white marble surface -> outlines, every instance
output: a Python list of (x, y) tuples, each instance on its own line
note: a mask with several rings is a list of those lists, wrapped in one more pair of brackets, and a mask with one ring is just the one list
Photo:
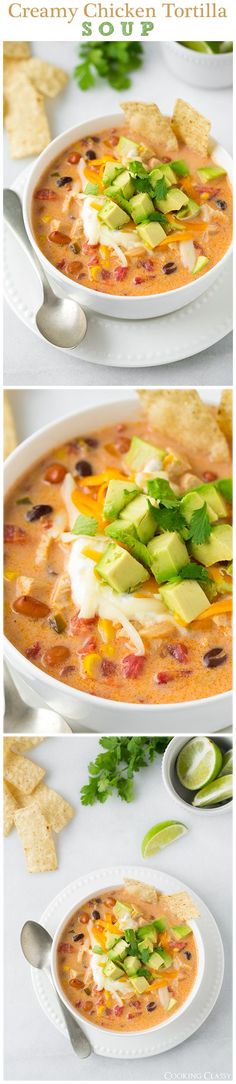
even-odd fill
[(59, 869), (52, 874), (28, 875), (25, 870), (21, 847), (14, 831), (5, 842), (5, 1080), (112, 1080), (231, 1079), (231, 916), (230, 912), (232, 855), (231, 848), (231, 815), (203, 817), (186, 810), (185, 821), (190, 830), (188, 835), (165, 850), (162, 855), (148, 860), (148, 864), (183, 880), (204, 899), (218, 923), (223, 940), (226, 964), (224, 983), (217, 1003), (209, 1018), (198, 1032), (183, 1044), (164, 1055), (133, 1062), (122, 1062), (92, 1056), (80, 1066), (66, 1041), (49, 1022), (39, 1006), (33, 992), (29, 970), (20, 951), (19, 936), (22, 925), (29, 917), (38, 920), (47, 903), (69, 882), (81, 873), (116, 863), (145, 864), (141, 857), (141, 842), (144, 834), (153, 823), (163, 819), (179, 819), (182, 807), (168, 796), (161, 779), (161, 758), (137, 776), (135, 786), (135, 801), (128, 806), (117, 798), (110, 798), (106, 805), (82, 808), (79, 800), (80, 788), (87, 780), (87, 765), (98, 753), (97, 737), (78, 737), (49, 739), (33, 753), (34, 759), (47, 769), (47, 783), (62, 792), (76, 807), (77, 816), (57, 839)]
[[(13, 313), (5, 306), (4, 380), (6, 385), (30, 384), (35, 385), (41, 384), (52, 385), (56, 383), (95, 386), (99, 384), (127, 385), (135, 383), (135, 374), (129, 370), (112, 370), (105, 365), (98, 368), (63, 353), (60, 358), (49, 344), (42, 344), (31, 331), (24, 327)], [(165, 70), (160, 45), (149, 41), (145, 46), (145, 62), (141, 70), (133, 74), (131, 91), (122, 94), (121, 99), (131, 97), (149, 100), (154, 97), (166, 112), (171, 111), (175, 97), (182, 96), (211, 118), (213, 133), (229, 152), (232, 147), (232, 93), (230, 88), (221, 91), (192, 88), (186, 84), (177, 82), (175, 76)], [(211, 349), (167, 367), (138, 369), (139, 383), (164, 386), (168, 383), (175, 385), (232, 383), (232, 336), (228, 335)], [(65, 92), (49, 103), (48, 108), (53, 136), (78, 121), (106, 112), (112, 112), (119, 102), (117, 93), (102, 83), (86, 93), (81, 92), (71, 79)], [(71, 73), (76, 61), (76, 45), (70, 41), (65, 44), (57, 42), (56, 49), (52, 43), (39, 42), (34, 44), (34, 51), (37, 55), (63, 66)], [(5, 134), (4, 153), (4, 184), (11, 185), (19, 172), (31, 160), (12, 161), (9, 156), (7, 140)]]

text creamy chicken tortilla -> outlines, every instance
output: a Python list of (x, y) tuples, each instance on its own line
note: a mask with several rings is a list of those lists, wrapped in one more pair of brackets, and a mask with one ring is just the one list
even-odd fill
[(195, 390), (182, 391), (140, 392), (144, 410), (137, 422), (125, 423), (73, 440), (56, 449), (22, 478), (7, 500), (5, 518), (5, 627), (8, 638), (33, 664), (71, 687), (108, 699), (134, 703), (157, 704), (195, 700), (225, 692), (231, 685), (232, 534), (231, 519), (232, 485), (230, 447), (220, 427), (215, 409), (203, 403)]
[(212, 159), (209, 143), (210, 122), (180, 98), (176, 103), (172, 121), (161, 113), (156, 104), (124, 103), (125, 126), (106, 129), (77, 141), (54, 160), (42, 177), (34, 193), (32, 204), (32, 226), (39, 247), (50, 262), (68, 278), (97, 291), (124, 296), (159, 294), (186, 285), (213, 267), (223, 256), (230, 244), (232, 232), (232, 192), (226, 170)]

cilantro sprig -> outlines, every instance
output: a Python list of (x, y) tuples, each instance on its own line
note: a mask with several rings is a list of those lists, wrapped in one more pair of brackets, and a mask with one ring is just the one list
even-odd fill
[(95, 86), (98, 78), (102, 78), (112, 87), (119, 92), (129, 88), (131, 84), (130, 73), (140, 67), (143, 62), (143, 49), (141, 43), (132, 41), (130, 42), (93, 42), (92, 44), (84, 43), (79, 46), (79, 55), (80, 63), (76, 65), (73, 74), (75, 79), (81, 90), (85, 91)]
[(201, 544), (205, 542), (209, 539), (211, 532), (211, 525), (208, 514), (206, 501), (202, 506), (194, 511), (191, 517), (189, 528), (189, 539), (197, 545)]
[(162, 755), (171, 739), (167, 737), (124, 736), (120, 737), (107, 736), (100, 739), (99, 744), (103, 750), (88, 767), (89, 777), (89, 782), (81, 788), (81, 801), (83, 806), (93, 805), (97, 802), (104, 803), (112, 794), (116, 794), (124, 801), (129, 802), (133, 801), (135, 796), (134, 781), (135, 775), (143, 768), (154, 762), (156, 756)]

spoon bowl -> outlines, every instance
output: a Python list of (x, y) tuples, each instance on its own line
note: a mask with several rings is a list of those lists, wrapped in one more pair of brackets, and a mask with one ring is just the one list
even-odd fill
[(25, 923), (21, 931), (20, 940), (23, 953), (27, 961), (31, 966), (44, 971), (51, 983), (65, 1021), (68, 1033), (74, 1052), (82, 1059), (87, 1058), (92, 1052), (90, 1041), (78, 1022), (74, 1020), (73, 1016), (64, 1004), (55, 987), (51, 970), (51, 960), (52, 938), (48, 931), (40, 924), (32, 920)]

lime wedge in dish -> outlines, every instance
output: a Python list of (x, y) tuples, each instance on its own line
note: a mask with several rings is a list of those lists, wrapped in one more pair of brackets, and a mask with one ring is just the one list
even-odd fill
[(190, 790), (197, 790), (209, 783), (219, 774), (222, 766), (222, 754), (218, 746), (212, 741), (206, 737), (199, 736), (192, 739), (184, 745), (179, 754), (177, 759), (176, 766), (177, 775), (179, 780), (184, 787)]
[(233, 751), (231, 748), (230, 750), (226, 752), (223, 756), (222, 767), (220, 773), (220, 777), (226, 774), (231, 774), (233, 771)]
[(233, 794), (233, 777), (231, 773), (220, 777), (201, 789), (195, 796), (193, 802), (193, 806), (200, 808), (204, 808), (213, 805), (217, 805), (231, 798)]
[(212, 55), (212, 50), (208, 43), (205, 41), (194, 41), (192, 42), (186, 42), (180, 43), (185, 45), (185, 47), (191, 50), (210, 55)]
[(152, 827), (146, 834), (142, 842), (142, 854), (144, 858), (149, 857), (158, 852), (163, 848), (173, 842), (188, 831), (188, 829), (184, 824), (174, 821), (167, 821), (165, 822), (161, 822)]

